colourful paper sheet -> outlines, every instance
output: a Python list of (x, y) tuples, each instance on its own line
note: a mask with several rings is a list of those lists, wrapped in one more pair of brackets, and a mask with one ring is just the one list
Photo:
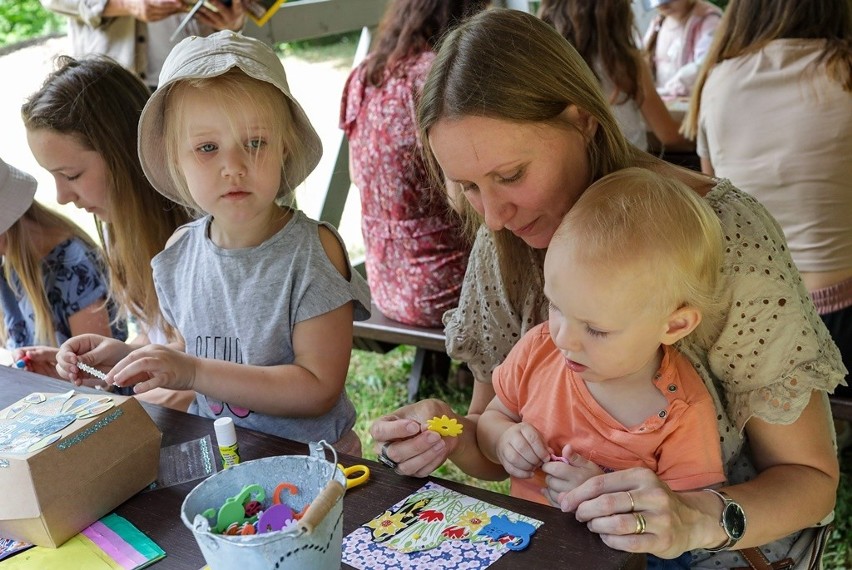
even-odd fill
[(0, 560), (4, 559), (29, 548), (33, 548), (33, 545), (28, 543), (17, 541), (12, 539), (0, 538)]
[(463, 567), (470, 570), (483, 570), (509, 551), (505, 542), (513, 539), (493, 540), (479, 532), (496, 516), (505, 516), (514, 521), (521, 521), (538, 528), (541, 522), (451, 490), (430, 481), (419, 490), (343, 538), (343, 562), (363, 570), (412, 569), (434, 570)]
[(3, 570), (17, 569), (64, 570), (78, 569), (83, 570), (135, 570), (144, 568), (163, 558), (166, 553), (127, 520), (115, 514), (110, 514), (95, 523), (56, 549), (37, 546), (13, 556), (3, 562)]

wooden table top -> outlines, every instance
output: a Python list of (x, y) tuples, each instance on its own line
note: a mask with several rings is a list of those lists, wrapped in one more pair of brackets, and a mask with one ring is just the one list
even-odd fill
[[(506, 569), (526, 570), (544, 568), (640, 569), (645, 568), (645, 556), (616, 551), (605, 546), (597, 535), (590, 532), (570, 515), (553, 508), (439, 478), (424, 479), (401, 476), (378, 463), (345, 455), (340, 458), (346, 466), (357, 463), (369, 465), (372, 473), (369, 482), (347, 491), (344, 502), (343, 537), (421, 487), (428, 479), (459, 492), (543, 521), (526, 550), (507, 553), (492, 566), (495, 570)], [(156, 564), (157, 568), (196, 570), (204, 566), (204, 560), (192, 534), (180, 520), (180, 508), (185, 497), (201, 480), (135, 495), (114, 511), (129, 520), (158, 544), (168, 555)], [(194, 440), (209, 435), (216, 442), (212, 420), (148, 404), (142, 404), (163, 434), (162, 447)], [(32, 392), (63, 392), (69, 389), (68, 383), (8, 367), (0, 367), (0, 410)], [(307, 445), (254, 431), (237, 428), (242, 461), (277, 455), (308, 454)]]

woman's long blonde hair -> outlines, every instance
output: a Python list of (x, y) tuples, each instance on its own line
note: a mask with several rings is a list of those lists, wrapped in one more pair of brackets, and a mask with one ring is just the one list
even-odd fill
[(157, 327), (173, 340), (174, 332), (162, 317), (154, 286), (150, 261), (163, 247), (176, 228), (192, 219), (187, 211), (164, 197), (153, 188), (143, 174), (137, 153), (137, 129), (139, 118), (150, 93), (144, 83), (111, 59), (102, 56), (78, 60), (65, 56), (58, 58), (58, 69), (48, 76), (43, 86), (26, 101), (22, 108), (22, 116), (27, 130), (47, 129), (75, 137), (83, 146), (99, 153), (106, 163), (109, 177), (108, 207), (110, 223), (104, 223), (96, 218), (96, 225), (105, 249), (110, 271), (111, 296), (122, 308), (135, 317), (148, 328)]
[[(424, 86), (418, 111), (418, 120), (426, 163), (436, 187), (443, 187), (443, 178), (429, 143), (429, 131), (439, 120), (475, 116), (488, 117), (521, 124), (538, 123), (569, 129), (578, 128), (562, 119), (563, 110), (573, 104), (589, 113), (598, 122), (598, 128), (587, 144), (591, 176), (588, 184), (611, 172), (630, 166), (655, 164), (657, 160), (627, 143), (613, 116), (595, 75), (570, 43), (548, 24), (530, 14), (511, 9), (490, 9), (476, 15), (448, 34), (442, 43)], [(514, 307), (520, 307), (523, 298), (540, 283), (544, 252), (532, 249), (508, 230), (502, 230), (494, 234), (504, 286)], [(458, 200), (471, 237), (484, 222), (465, 200)], [(537, 261), (537, 273), (530, 270), (528, 261), (531, 257)]]
[[(34, 200), (28, 211), (6, 231), (6, 251), (3, 257), (3, 272), (7, 283), (19, 298), (25, 296), (29, 299), (34, 311), (35, 333), (34, 343), (57, 346), (56, 326), (51, 304), (44, 287), (44, 275), (42, 269), (42, 254), (37, 249), (41, 241), (36, 234), (37, 231), (43, 235), (54, 232), (77, 238), (85, 242), (90, 248), (98, 248), (93, 240), (78, 226), (61, 214), (52, 211)], [(5, 343), (7, 331), (3, 327), (0, 334)], [(17, 288), (15, 276), (19, 284)]]
[(697, 79), (690, 104), (690, 108), (682, 130), (687, 137), (693, 138), (697, 135), (703, 87), (713, 67), (723, 61), (758, 52), (773, 40), (784, 39), (822, 39), (826, 41), (822, 53), (816, 63), (824, 66), (828, 77), (842, 86), (845, 91), (852, 92), (852, 2), (845, 0), (731, 0), (715, 33), (713, 42)]

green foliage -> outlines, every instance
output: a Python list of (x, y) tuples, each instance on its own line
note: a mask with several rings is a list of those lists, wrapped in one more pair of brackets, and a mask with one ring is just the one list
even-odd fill
[(852, 567), (852, 447), (848, 447), (840, 457), (841, 477), (837, 495), (835, 514), (834, 529), (828, 543), (824, 557), (824, 570), (845, 570)]
[[(347, 391), (358, 413), (355, 429), (363, 444), (365, 458), (376, 459), (369, 427), (375, 419), (392, 412), (406, 403), (406, 383), (414, 358), (414, 347), (400, 346), (385, 354), (353, 350), (347, 381)], [(461, 387), (432, 378), (424, 378), (420, 387), (420, 398), (434, 397), (444, 400), (458, 413), (465, 413), (470, 402), (472, 391), (471, 386)], [(508, 481), (493, 483), (471, 478), (448, 461), (435, 472), (436, 476), (484, 488), (504, 494), (508, 493)], [(455, 375), (451, 370), (450, 377)]]
[(36, 0), (0, 0), (0, 47), (35, 37), (59, 32), (64, 30), (64, 18), (47, 10)]
[(310, 40), (276, 44), (276, 50), (281, 57), (294, 56), (309, 62), (335, 62), (351, 65), (352, 57), (359, 40), (360, 31), (352, 31)]

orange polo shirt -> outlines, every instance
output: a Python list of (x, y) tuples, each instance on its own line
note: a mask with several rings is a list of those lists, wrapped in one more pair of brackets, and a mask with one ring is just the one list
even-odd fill
[[(568, 442), (578, 454), (596, 463), (606, 472), (643, 466), (652, 470), (675, 491), (703, 488), (725, 481), (715, 407), (709, 392), (689, 361), (675, 349), (667, 346), (655, 384), (668, 401), (667, 407), (638, 425), (627, 428), (610, 416), (591, 395), (582, 379), (567, 368), (564, 357), (552, 341), (546, 322), (529, 331), (510, 352), (507, 358), (493, 373), (493, 386), (501, 402), (524, 421), (537, 429), (548, 446), (558, 454)], [(545, 485), (543, 472), (539, 469), (531, 479), (511, 478), (511, 495), (533, 501), (547, 503), (540, 491)]]

